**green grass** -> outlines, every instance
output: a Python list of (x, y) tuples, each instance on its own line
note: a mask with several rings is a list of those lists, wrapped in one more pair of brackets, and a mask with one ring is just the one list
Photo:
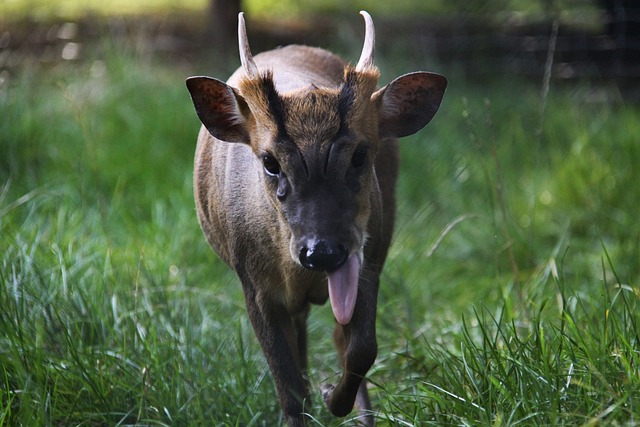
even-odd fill
[[(603, 88), (584, 82), (561, 87), (553, 82), (542, 121), (540, 84), (505, 78), (477, 86), (454, 74), (441, 110), (427, 130), (404, 141), (397, 233), (382, 280), (378, 323), (380, 352), (370, 377), (378, 425), (638, 425), (640, 381), (640, 260), (638, 108), (596, 100), (592, 95)], [(195, 65), (188, 71), (137, 55), (134, 48), (107, 43), (82, 63), (24, 68), (0, 88), (0, 426), (67, 425), (273, 425), (281, 419), (273, 384), (246, 316), (239, 283), (207, 247), (197, 224), (191, 192), (192, 161), (198, 124), (183, 83), (185, 76), (204, 72)], [(311, 380), (315, 391), (323, 381), (333, 381), (339, 372), (331, 340), (331, 310), (316, 308), (311, 315)], [(342, 425), (323, 409), (316, 391), (310, 425)], [(379, 53), (386, 79), (411, 69)]]

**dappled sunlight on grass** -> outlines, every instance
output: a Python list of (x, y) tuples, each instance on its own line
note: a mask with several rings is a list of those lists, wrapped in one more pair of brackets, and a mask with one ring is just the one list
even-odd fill
[[(189, 11), (207, 11), (209, 6), (209, 0), (148, 0), (132, 1), (120, 0), (98, 1), (60, 0), (53, 2), (46, 0), (5, 0), (0, 3), (0, 19), (14, 20), (27, 17), (37, 20), (62, 19), (73, 19), (84, 15), (97, 16), (148, 15), (152, 14), (170, 16), (174, 13)], [(323, 14), (352, 13), (364, 9), (375, 15), (387, 17), (424, 15), (428, 16), (449, 15), (459, 13), (461, 9), (461, 4), (439, 0), (424, 1), (406, 0), (397, 0), (393, 2), (382, 2), (371, 0), (360, 0), (349, 2), (334, 0), (286, 0), (282, 1), (264, 0), (245, 0), (242, 4), (242, 8), (247, 14), (262, 18), (275, 19), (317, 16)], [(464, 8), (466, 13), (473, 13), (490, 17), (498, 23), (510, 22), (515, 23), (538, 19), (553, 14), (563, 21), (575, 25), (595, 25), (599, 17), (595, 4), (565, 0), (555, 2), (553, 10), (546, 8), (545, 3), (516, 0), (510, 0), (506, 2), (488, 2)]]
[(27, 17), (38, 20), (63, 19), (71, 19), (86, 15), (105, 16), (156, 14), (164, 14), (169, 15), (173, 12), (180, 11), (189, 11), (206, 10), (208, 4), (207, 0), (190, 0), (186, 1), (166, 0), (145, 0), (135, 1), (119, 0), (99, 1), (61, 0), (53, 2), (46, 0), (5, 0), (0, 3), (0, 18), (5, 19), (15, 19)]

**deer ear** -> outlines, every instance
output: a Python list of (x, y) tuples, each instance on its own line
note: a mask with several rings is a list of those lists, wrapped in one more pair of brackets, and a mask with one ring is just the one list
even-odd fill
[(438, 74), (423, 72), (415, 72), (398, 77), (389, 84), (376, 92), (372, 96), (372, 101), (379, 104), (379, 133), (381, 138), (390, 137), (402, 137), (414, 134), (428, 124), (439, 108), (447, 83), (446, 78)]
[(249, 143), (249, 135), (246, 125), (247, 121), (243, 112), (250, 114), (244, 99), (229, 86), (225, 83), (219, 80), (207, 77), (191, 77), (186, 80), (186, 84), (189, 91), (199, 119), (212, 136), (223, 141), (232, 142)]

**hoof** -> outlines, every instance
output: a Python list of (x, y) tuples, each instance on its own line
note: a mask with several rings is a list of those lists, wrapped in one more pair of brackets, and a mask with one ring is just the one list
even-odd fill
[(321, 395), (323, 400), (327, 405), (335, 387), (335, 386), (331, 384), (326, 384), (321, 387)]

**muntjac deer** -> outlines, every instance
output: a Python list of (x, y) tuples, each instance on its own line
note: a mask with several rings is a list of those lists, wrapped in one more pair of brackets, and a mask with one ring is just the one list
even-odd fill
[(306, 322), (310, 304), (324, 304), (328, 298), (336, 321), (334, 338), (344, 372), (336, 386), (323, 385), (322, 396), (329, 410), (336, 416), (347, 416), (355, 404), (361, 412), (361, 422), (373, 425), (373, 415), (364, 378), (377, 355), (376, 328), (376, 308), (379, 279), (393, 232), (398, 158), (397, 138), (413, 134), (425, 126), (438, 110), (447, 82), (443, 76), (425, 72), (407, 73), (378, 90), (379, 71), (374, 64), (375, 33), (371, 17), (364, 10), (365, 40), (361, 56), (355, 68), (324, 49), (293, 45), (251, 56), (243, 15), (239, 14), (239, 39), (241, 66), (226, 82), (207, 77), (190, 77), (186, 83), (202, 125), (195, 155), (194, 189), (199, 223), (209, 244), (236, 273), (242, 285), (249, 317), (272, 373), (284, 415), (290, 426), (304, 426), (304, 405), (309, 405)]

